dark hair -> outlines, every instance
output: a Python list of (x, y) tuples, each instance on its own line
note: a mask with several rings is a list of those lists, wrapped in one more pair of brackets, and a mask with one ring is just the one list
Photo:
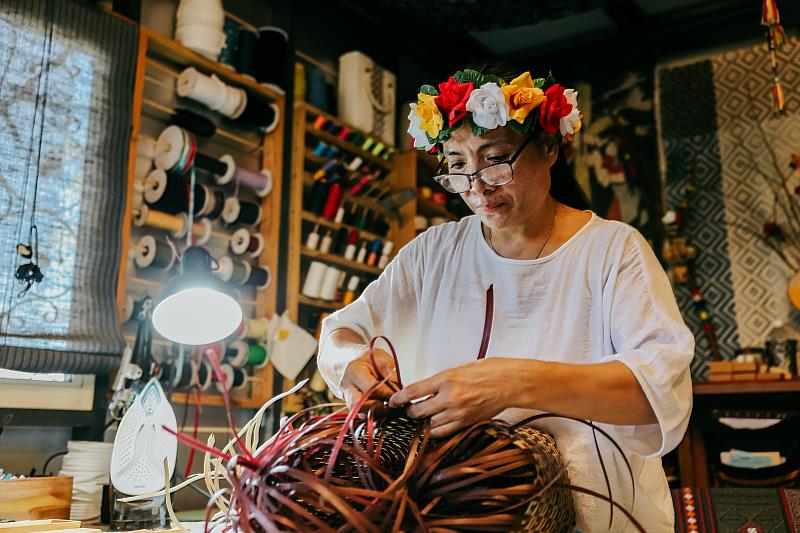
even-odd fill
[[(559, 144), (557, 158), (550, 170), (551, 180), (550, 195), (559, 202), (576, 209), (587, 210), (590, 206), (587, 196), (575, 178), (574, 174), (565, 157), (563, 147)], [(485, 75), (493, 75), (507, 82), (524, 72), (531, 69), (504, 63), (484, 63), (468, 65), (464, 68), (475, 70)], [(553, 137), (540, 132), (534, 133), (533, 143), (541, 147), (551, 142), (559, 142)]]
[(551, 179), (550, 195), (559, 202), (573, 208), (581, 210), (587, 210), (591, 208), (587, 196), (575, 178), (573, 172), (564, 155), (563, 149), (559, 148), (557, 159), (550, 169)]

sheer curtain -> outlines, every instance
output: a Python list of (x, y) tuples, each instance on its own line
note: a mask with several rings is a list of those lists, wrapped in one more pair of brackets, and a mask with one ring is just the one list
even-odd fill
[[(136, 26), (103, 12), (84, 0), (0, 0), (0, 299), (0, 368), (42, 372), (104, 373), (116, 368), (124, 343), (116, 320), (115, 295), (119, 258), (121, 220), (125, 198), (128, 145), (131, 126), (132, 91), (138, 35)], [(29, 244), (32, 221), (38, 229), (39, 266), (44, 278), (24, 293), (25, 284), (14, 278), (19, 266), (29, 262), (17, 253), (17, 243)]]

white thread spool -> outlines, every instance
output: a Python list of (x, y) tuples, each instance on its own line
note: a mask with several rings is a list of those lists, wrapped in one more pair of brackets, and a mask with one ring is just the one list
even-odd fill
[(225, 84), (214, 76), (210, 77), (204, 75), (199, 72), (193, 67), (189, 67), (180, 73), (176, 86), (176, 90), (179, 96), (190, 98), (199, 102), (211, 109), (219, 107), (224, 101), (226, 95)]
[(246, 93), (241, 89), (225, 85), (225, 96), (217, 111), (226, 116), (232, 118), (238, 118), (238, 117), (244, 109), (241, 102), (246, 101)]
[(143, 269), (152, 267), (164, 270), (169, 270), (174, 264), (177, 257), (174, 248), (165, 242), (158, 242), (154, 236), (150, 235), (144, 235), (139, 240), (135, 248), (135, 263), (138, 268)]
[(135, 170), (135, 177), (142, 178), (148, 175), (151, 170), (153, 166), (153, 161), (152, 159), (140, 156), (137, 156)]
[(320, 238), (318, 231), (320, 225), (316, 225), (312, 231), (312, 232), (308, 234), (305, 246), (310, 249), (316, 250), (319, 244)]
[(157, 141), (151, 137), (146, 135), (140, 135), (137, 140), (137, 156), (147, 159), (154, 159), (157, 152)]
[(252, 233), (246, 228), (241, 228), (233, 233), (230, 242), (230, 248), (233, 253), (238, 256), (247, 255), (254, 258), (259, 257), (263, 251), (264, 247), (264, 241), (263, 236), (257, 233)]
[(256, 340), (265, 340), (268, 334), (270, 321), (264, 317), (249, 319), (246, 324), (246, 330), (244, 336), (249, 339)]
[(221, 0), (182, 0), (176, 12), (176, 20), (175, 39), (188, 48), (215, 62), (225, 43), (225, 35), (223, 31), (225, 15)]
[(138, 178), (134, 182), (132, 197), (131, 202), (132, 209), (136, 210), (142, 207), (144, 203), (144, 192), (145, 184), (144, 179)]
[(227, 362), (234, 367), (241, 368), (247, 365), (248, 359), (248, 344), (242, 341), (234, 341), (226, 348), (226, 356), (231, 353), (234, 353), (233, 357), (226, 357)]
[(327, 265), (317, 261), (313, 261), (310, 265), (303, 285), (302, 294), (311, 298), (319, 298), (322, 287), (324, 277), (327, 269)]
[(320, 292), (320, 298), (327, 301), (334, 301), (339, 282), (342, 272), (338, 269), (330, 265), (325, 272)]
[(385, 268), (389, 261), (390, 255), (393, 249), (394, 245), (392, 241), (385, 241), (382, 251), (382, 254), (379, 260), (378, 265), (381, 269)]

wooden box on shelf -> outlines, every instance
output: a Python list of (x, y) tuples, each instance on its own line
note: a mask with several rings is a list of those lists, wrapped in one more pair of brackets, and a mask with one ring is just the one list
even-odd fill
[(793, 377), (784, 370), (754, 361), (743, 362), (733, 361), (710, 361), (708, 382), (714, 383), (727, 382), (770, 381), (776, 381), (789, 380)]
[(0, 517), (7, 519), (19, 520), (36, 519), (68, 519), (70, 515), (73, 483), (73, 477), (35, 477), (31, 478), (0, 481)]

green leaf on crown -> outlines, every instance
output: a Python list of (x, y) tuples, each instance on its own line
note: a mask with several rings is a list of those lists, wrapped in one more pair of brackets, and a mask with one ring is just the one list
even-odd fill
[(453, 127), (443, 127), (437, 136), (435, 140), (437, 144), (443, 143), (449, 139), (455, 129), (460, 125), (460, 121)]
[(487, 129), (489, 128), (482, 127), (474, 123), (471, 112), (468, 116), (469, 123), (474, 136), (480, 136), (491, 130)]
[(545, 84), (547, 79), (543, 78), (537, 78), (533, 80), (534, 87), (537, 88), (542, 89)]
[(511, 128), (514, 132), (520, 135), (524, 135), (526, 133), (526, 129), (524, 123), (521, 124), (515, 120), (509, 120), (506, 125)]
[(432, 96), (437, 96), (439, 95), (439, 91), (434, 87), (426, 84), (427, 85), (422, 85), (419, 90), (419, 94), (420, 93)]
[(453, 77), (457, 83), (467, 83), (472, 82), (475, 88), (481, 87), (485, 81), (486, 76), (479, 72), (471, 69), (465, 69), (465, 70), (456, 72)]
[(512, 130), (521, 135), (526, 135), (533, 129), (538, 121), (539, 112), (541, 105), (530, 112), (522, 123), (520, 123), (515, 120), (509, 120), (507, 124), (510, 126)]

